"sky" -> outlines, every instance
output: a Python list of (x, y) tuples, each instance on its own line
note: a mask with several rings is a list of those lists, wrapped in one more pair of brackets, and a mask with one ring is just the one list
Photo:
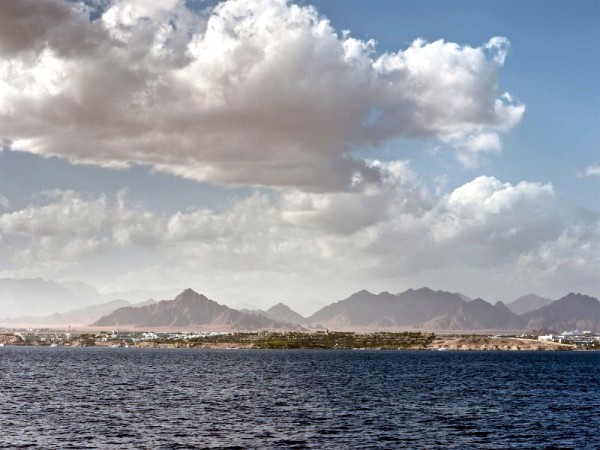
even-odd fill
[(97, 0), (85, 2), (54, 0), (3, 0), (0, 9), (0, 277), (85, 282), (104, 292), (146, 289), (181, 291), (187, 286), (229, 305), (264, 307), (282, 301), (306, 313), (361, 289), (396, 292), (426, 286), (505, 303), (531, 291), (555, 299), (571, 291), (600, 295), (600, 269), (600, 1), (334, 1), (234, 0), (223, 2), (164, 0)]

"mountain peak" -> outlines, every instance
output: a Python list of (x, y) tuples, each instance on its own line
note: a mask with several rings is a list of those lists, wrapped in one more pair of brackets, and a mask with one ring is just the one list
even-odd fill
[(409, 294), (415, 294), (428, 295), (435, 292), (431, 289), (427, 287), (422, 287), (416, 289), (410, 288), (405, 291), (398, 294), (396, 295)]
[(280, 302), (270, 308), (266, 311), (267, 315), (273, 319), (283, 322), (292, 323), (300, 325), (306, 324), (306, 319), (296, 312), (287, 305)]
[(570, 292), (564, 297), (589, 297), (585, 295), (580, 293)]
[(350, 300), (357, 301), (361, 300), (365, 298), (372, 298), (377, 297), (372, 293), (367, 290), (363, 289), (363, 290), (358, 291), (350, 295), (346, 300)]
[(280, 302), (270, 308), (266, 311), (269, 314), (275, 317), (278, 317), (282, 315), (286, 315), (294, 312), (290, 307), (281, 302)]
[(581, 294), (571, 293), (539, 309), (527, 313), (523, 315), (527, 322), (525, 328), (531, 330), (544, 329), (551, 329), (555, 331), (580, 329), (581, 330), (590, 330), (595, 331), (600, 330), (600, 302), (597, 298)]
[(187, 288), (178, 295), (201, 295), (192, 289), (188, 288)]
[(199, 293), (190, 288), (187, 288), (174, 298), (177, 300), (192, 299), (196, 298), (207, 299), (207, 297), (202, 294)]
[(422, 287), (415, 290), (416, 292), (425, 293), (442, 292), (440, 291), (435, 291), (428, 287)]
[(584, 294), (579, 293), (575, 293), (572, 292), (558, 300), (565, 301), (573, 301), (594, 302), (599, 301), (595, 298)]
[(281, 309), (285, 309), (287, 310), (291, 309), (290, 307), (285, 304), (281, 302), (278, 303), (272, 306), (269, 310)]
[(475, 304), (489, 304), (488, 302), (483, 299), (479, 297), (477, 298), (472, 300), (470, 303)]

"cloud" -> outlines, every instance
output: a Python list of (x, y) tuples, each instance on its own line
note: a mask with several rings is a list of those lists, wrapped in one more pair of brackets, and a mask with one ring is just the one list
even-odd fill
[[(456, 189), (442, 199), (434, 212), (435, 217), (431, 224), (435, 240), (442, 240), (461, 234), (471, 237), (474, 229), (484, 226), (488, 226), (491, 221), (496, 222), (495, 226), (501, 221), (511, 223), (526, 224), (531, 227), (532, 221), (539, 219), (546, 221), (550, 218), (547, 216), (553, 213), (552, 204), (554, 193), (552, 186), (548, 184), (533, 183), (524, 181), (514, 186), (509, 183), (502, 183), (494, 177), (481, 176), (468, 183)], [(514, 217), (507, 217), (508, 213), (516, 215)]]
[[(13, 56), (22, 53), (41, 53), (46, 46), (46, 42), (51, 42), (54, 48), (59, 51), (68, 53), (73, 46), (77, 45), (76, 40), (86, 34), (87, 25), (82, 21), (78, 23), (71, 22), (71, 15), (81, 8), (77, 5), (73, 5), (72, 9), (67, 2), (55, 0), (49, 0), (42, 2), (37, 2), (30, 0), (22, 1), (8, 1), (0, 3), (0, 52), (5, 56)], [(65, 23), (68, 27), (59, 27)]]
[(589, 292), (597, 294), (600, 287), (598, 280), (598, 275), (600, 267), (600, 225), (597, 221), (572, 226), (563, 231), (557, 239), (544, 242), (531, 251), (522, 253), (519, 257), (514, 267), (514, 278), (516, 283), (522, 283), (524, 279), (538, 287), (557, 290), (564, 289), (565, 280), (569, 280), (571, 287), (578, 292)]
[(566, 289), (587, 289), (594, 294), (600, 262), (597, 256), (600, 237), (597, 214), (567, 210), (551, 185), (525, 181), (516, 184), (504, 183), (493, 177), (479, 177), (442, 195), (432, 195), (406, 161), (381, 162), (371, 161), (365, 164), (382, 172), (381, 185), (367, 185), (356, 191), (308, 193), (292, 187), (268, 194), (256, 192), (234, 200), (220, 210), (194, 209), (168, 214), (155, 213), (128, 201), (126, 196), (89, 198), (71, 191), (52, 191), (37, 197), (34, 204), (17, 211), (0, 214), (0, 244), (4, 258), (10, 259), (3, 268), (21, 274), (79, 276), (85, 280), (95, 262), (103, 261), (108, 271), (102, 282), (115, 288), (207, 286), (216, 291), (261, 292), (266, 302), (285, 296), (297, 301), (330, 292), (339, 293), (340, 285), (359, 288), (419, 280), (472, 293), (472, 279), (488, 280), (493, 289), (487, 292), (485, 282), (476, 294), (498, 299), (507, 292), (542, 286), (562, 295)]
[(482, 133), (477, 135), (471, 135), (456, 145), (458, 152), (457, 156), (460, 162), (466, 167), (473, 168), (478, 166), (481, 154), (501, 151), (501, 142), (497, 133)]
[(587, 166), (582, 173), (578, 174), (579, 177), (600, 177), (600, 164), (593, 164), (588, 166)]
[(376, 55), (376, 41), (363, 41), (336, 31), (314, 7), (297, 5), (281, 0), (231, 0), (206, 11), (191, 11), (183, 1), (114, 1), (97, 11), (81, 3), (59, 1), (5, 0), (0, 5), (0, 138), (10, 141), (11, 149), (64, 157), (73, 162), (118, 167), (140, 164), (184, 177), (216, 183), (295, 187), (308, 191), (356, 189), (357, 183), (382, 182), (380, 169), (348, 156), (356, 148), (376, 148), (392, 137), (426, 138), (436, 137), (456, 148), (459, 160), (467, 166), (476, 166), (482, 154), (501, 151), (500, 134), (518, 124), (526, 108), (509, 94), (498, 94), (496, 72), (502, 67), (510, 44), (505, 38), (495, 37), (478, 47), (418, 39), (408, 49)]
[(0, 193), (0, 209), (5, 209), (9, 208), (10, 204), (7, 198), (3, 196)]
[(49, 202), (42, 205), (31, 205), (23, 209), (0, 215), (0, 234), (7, 236), (22, 237), (27, 241), (23, 247), (16, 243), (8, 245), (15, 240), (7, 240), (3, 246), (6, 253), (12, 253), (16, 266), (30, 266), (35, 267), (48, 262), (79, 262), (83, 256), (97, 253), (104, 238), (100, 233), (107, 218), (106, 200), (103, 196), (88, 202), (72, 191), (50, 191), (41, 193), (40, 197)]

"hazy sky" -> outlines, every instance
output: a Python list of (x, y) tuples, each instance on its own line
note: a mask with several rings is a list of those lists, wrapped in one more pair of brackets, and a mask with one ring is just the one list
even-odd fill
[(556, 298), (574, 290), (598, 296), (600, 273), (600, 3), (596, 1), (332, 1), (234, 0), (226, 2), (151, 0), (68, 2), (56, 0), (4, 0), (0, 2), (0, 260), (0, 277), (40, 277), (62, 281), (84, 281), (104, 290), (193, 288), (218, 300), (268, 306), (280, 300), (293, 305), (328, 302), (360, 289), (397, 291), (424, 285), (505, 302), (530, 291)]

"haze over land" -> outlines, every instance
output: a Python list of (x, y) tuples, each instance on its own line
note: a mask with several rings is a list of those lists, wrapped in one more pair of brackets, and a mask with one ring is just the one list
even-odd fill
[[(320, 311), (322, 323), (372, 325), (381, 319), (375, 306), (358, 311), (373, 322), (356, 323), (352, 307), (339, 314), (331, 302), (361, 291), (399, 293), (422, 286), (475, 299), (471, 303), (449, 293), (439, 314), (424, 313), (428, 300), (402, 315), (410, 326), (478, 328), (514, 324), (512, 313), (527, 315), (572, 292), (600, 297), (599, 158), (600, 72), (599, 2), (549, 2), (541, 9), (536, 2), (345, 2), (265, 0), (232, 0), (219, 3), (176, 0), (132, 1), (1, 0), (0, 13), (0, 318), (64, 314), (47, 320), (68, 321), (94, 316), (102, 304), (115, 300), (138, 301), (173, 299), (187, 286), (233, 309), (277, 307), (270, 313), (287, 323)], [(363, 294), (374, 306), (398, 296)], [(502, 305), (529, 292), (539, 296), (516, 301), (511, 311)]]
[(506, 330), (541, 333), (558, 332), (577, 329), (600, 332), (600, 301), (593, 297), (571, 293), (557, 300), (546, 299), (530, 294), (507, 304), (500, 302), (492, 304), (480, 298), (470, 299), (461, 294), (421, 288), (396, 294), (382, 292), (377, 295), (364, 290), (355, 293), (345, 299), (331, 303), (305, 318), (283, 303), (279, 303), (266, 310), (230, 308), (188, 288), (171, 300), (151, 300), (133, 305), (122, 299), (46, 316), (33, 316), (0, 318), (0, 325), (11, 326), (91, 327), (105, 329), (233, 331), (285, 330), (292, 331), (305, 331), (319, 329), (372, 331), (391, 330), (462, 331), (493, 331)]
[(579, 329), (600, 332), (600, 301), (592, 297), (571, 293), (543, 307), (521, 315), (514, 314), (501, 302), (492, 305), (481, 299), (466, 301), (456, 294), (422, 288), (393, 295), (385, 291), (376, 295), (363, 290), (354, 294), (348, 298), (326, 306), (306, 319), (279, 304), (276, 308), (268, 311), (242, 312), (230, 309), (188, 288), (173, 300), (140, 307), (127, 307), (118, 309), (94, 322), (92, 326), (99, 327), (199, 329), (220, 331), (291, 330), (304, 330), (304, 327), (337, 330), (401, 330), (452, 331), (510, 330), (543, 333)]

